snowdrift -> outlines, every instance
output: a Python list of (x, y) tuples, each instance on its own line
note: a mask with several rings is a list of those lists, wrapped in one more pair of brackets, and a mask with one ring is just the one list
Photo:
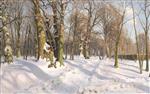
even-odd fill
[(125, 94), (129, 94), (150, 93), (150, 78), (148, 77), (149, 73), (144, 71), (143, 70), (143, 74), (139, 74), (138, 63), (134, 61), (124, 60), (119, 60), (119, 64), (120, 68), (117, 69), (113, 67), (114, 61), (113, 59), (107, 59), (101, 60), (100, 61), (98, 57), (90, 57), (92, 58), (86, 60), (83, 58), (77, 56), (76, 55), (75, 60), (65, 60), (65, 66), (63, 67), (59, 67), (59, 63), (57, 69), (53, 68), (49, 68), (47, 67), (49, 63), (44, 60), (40, 60), (37, 62), (34, 61), (34, 58), (31, 58), (27, 61), (20, 58), (21, 59), (15, 59), (14, 64), (3, 64), (1, 65), (0, 78), (0, 82), (1, 88), (0, 90), (1, 94), (118, 94), (122, 93)]

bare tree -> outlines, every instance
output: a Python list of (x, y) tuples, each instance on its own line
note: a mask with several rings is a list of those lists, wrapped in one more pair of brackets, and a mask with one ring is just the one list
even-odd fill
[(139, 57), (140, 57), (140, 53), (139, 49), (138, 38), (136, 26), (136, 24), (135, 19), (136, 21), (135, 16), (135, 12), (132, 0), (131, 2), (133, 14), (133, 22), (135, 34), (136, 43), (137, 53), (137, 57), (139, 61), (140, 74), (141, 73), (142, 75), (142, 63)]
[(127, 7), (125, 1), (123, 7), (124, 7), (121, 14), (121, 19), (117, 21), (117, 25), (118, 24), (116, 28), (119, 28), (117, 30), (118, 34), (116, 35), (115, 48), (115, 62), (114, 67), (118, 68), (119, 67), (118, 63), (119, 65), (118, 60), (118, 48), (120, 40), (120, 37), (123, 30), (123, 25), (125, 24), (124, 19), (125, 19), (126, 7)]
[(14, 25), (17, 32), (17, 37), (16, 41), (17, 39), (16, 43), (17, 53), (16, 51), (16, 56), (19, 57), (21, 56), (21, 31), (22, 17), (23, 10), (22, 7), (23, 7), (21, 3), (16, 3), (16, 10), (15, 17), (17, 17), (17, 20), (16, 20)]
[(73, 28), (72, 26), (73, 30), (73, 39), (71, 47), (71, 51), (70, 58), (72, 61), (74, 58), (74, 51), (75, 53), (74, 49), (75, 51), (75, 46), (77, 38), (77, 31), (78, 17), (79, 19), (78, 15), (79, 17), (77, 10), (78, 12), (77, 5), (76, 1), (72, 2), (74, 3), (73, 6), (73, 16), (71, 20), (73, 23)]
[(139, 16), (139, 20), (143, 29), (145, 33), (145, 43), (146, 47), (144, 48), (146, 48), (145, 52), (146, 56), (146, 69), (144, 70), (149, 71), (149, 58), (148, 53), (149, 49), (147, 48), (149, 48), (148, 39), (148, 33), (150, 29), (150, 20), (149, 22), (150, 16), (150, 2), (148, 0), (144, 0), (144, 3), (142, 7), (141, 5), (141, 10), (144, 15), (144, 19), (140, 19), (140, 18)]
[(107, 57), (111, 57), (111, 53), (114, 48), (113, 48), (117, 32), (115, 31), (117, 31), (115, 27), (117, 27), (117, 24), (115, 24), (117, 20), (115, 19), (120, 18), (117, 11), (116, 10), (111, 4), (107, 4), (103, 3), (101, 8), (99, 9), (100, 21), (99, 25), (101, 29), (102, 29), (100, 33), (102, 33), (102, 34), (104, 41), (105, 47), (104, 51), (105, 49), (105, 55), (106, 53)]
[[(83, 48), (83, 52), (85, 59), (89, 59), (90, 57), (90, 44), (89, 46), (90, 43), (91, 33), (93, 29), (100, 21), (99, 16), (100, 16), (98, 12), (99, 12), (98, 9), (99, 9), (99, 3), (98, 2), (97, 2), (93, 0), (94, 1), (88, 0), (87, 0), (85, 4), (85, 1), (83, 5), (84, 7), (84, 8), (87, 12), (87, 27), (86, 32), (87, 32), (84, 38)], [(97, 3), (98, 3), (97, 5), (96, 3)]]
[(83, 55), (83, 49), (80, 49), (81, 47), (83, 48), (83, 40), (84, 42), (83, 37), (84, 36), (86, 35), (87, 21), (87, 16), (78, 9), (72, 9), (74, 10), (72, 14), (70, 16), (69, 20), (70, 26), (70, 30), (68, 31), (71, 31), (69, 36), (68, 36), (70, 41), (72, 42), (70, 45), (70, 51), (71, 49), (70, 55), (70, 59), (73, 59), (73, 55), (78, 54)]

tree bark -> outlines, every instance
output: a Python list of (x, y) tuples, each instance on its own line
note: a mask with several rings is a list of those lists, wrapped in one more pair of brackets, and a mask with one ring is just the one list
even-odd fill
[(135, 13), (133, 5), (133, 1), (132, 3), (132, 7), (133, 13), (133, 20), (134, 24), (133, 22), (135, 34), (136, 43), (137, 53), (137, 58), (139, 62), (140, 73), (142, 74), (142, 63), (140, 59), (140, 55), (139, 46), (138, 42), (137, 31), (135, 23)]
[(17, 23), (16, 27), (17, 33), (17, 38), (18, 36), (17, 41), (16, 47), (17, 49), (16, 56), (19, 57), (21, 56), (20, 45), (20, 23)]
[(114, 67), (117, 68), (119, 67), (118, 58), (118, 50), (119, 40), (117, 40), (115, 47), (115, 62)]
[(146, 46), (146, 51), (145, 49), (146, 53), (145, 51), (146, 55), (146, 71), (149, 71), (149, 62), (148, 49), (148, 35), (146, 31), (145, 33), (145, 40), (146, 44), (145, 42)]
[(33, 0), (35, 11), (34, 10), (35, 14), (35, 20), (37, 28), (37, 32), (38, 44), (38, 51), (37, 60), (39, 60), (40, 56), (44, 55), (43, 54), (43, 48), (46, 41), (46, 38), (44, 26), (43, 18), (40, 12), (39, 0)]

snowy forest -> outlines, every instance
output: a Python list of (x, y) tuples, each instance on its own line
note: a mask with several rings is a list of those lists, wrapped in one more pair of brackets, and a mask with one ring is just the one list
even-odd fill
[(150, 94), (150, 71), (149, 73), (150, 61), (150, 0), (0, 0), (0, 94), (118, 94), (122, 93), (127, 94)]

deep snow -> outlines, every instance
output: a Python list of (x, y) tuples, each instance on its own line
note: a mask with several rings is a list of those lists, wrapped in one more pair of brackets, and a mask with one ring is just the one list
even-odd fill
[(55, 94), (121, 94), (119, 93), (128, 94), (136, 94), (143, 93), (141, 94), (150, 93), (150, 77), (148, 77), (149, 73), (144, 71), (143, 70), (143, 74), (139, 74), (138, 63), (134, 61), (124, 60), (119, 60), (119, 66), (121, 67), (117, 68), (117, 69), (113, 67), (114, 61), (113, 59), (107, 59), (101, 60), (100, 61), (98, 57), (90, 57), (92, 58), (86, 60), (81, 57), (77, 56), (76, 55), (75, 60), (65, 60), (65, 66), (63, 67), (59, 67), (59, 63), (57, 69), (53, 68), (49, 68), (47, 67), (49, 63), (44, 60), (40, 60), (37, 62), (34, 61), (34, 58), (31, 58), (27, 61), (20, 58), (21, 59), (15, 59), (14, 64), (3, 64), (1, 65), (0, 78), (0, 82), (1, 88), (0, 90), (1, 94)]

